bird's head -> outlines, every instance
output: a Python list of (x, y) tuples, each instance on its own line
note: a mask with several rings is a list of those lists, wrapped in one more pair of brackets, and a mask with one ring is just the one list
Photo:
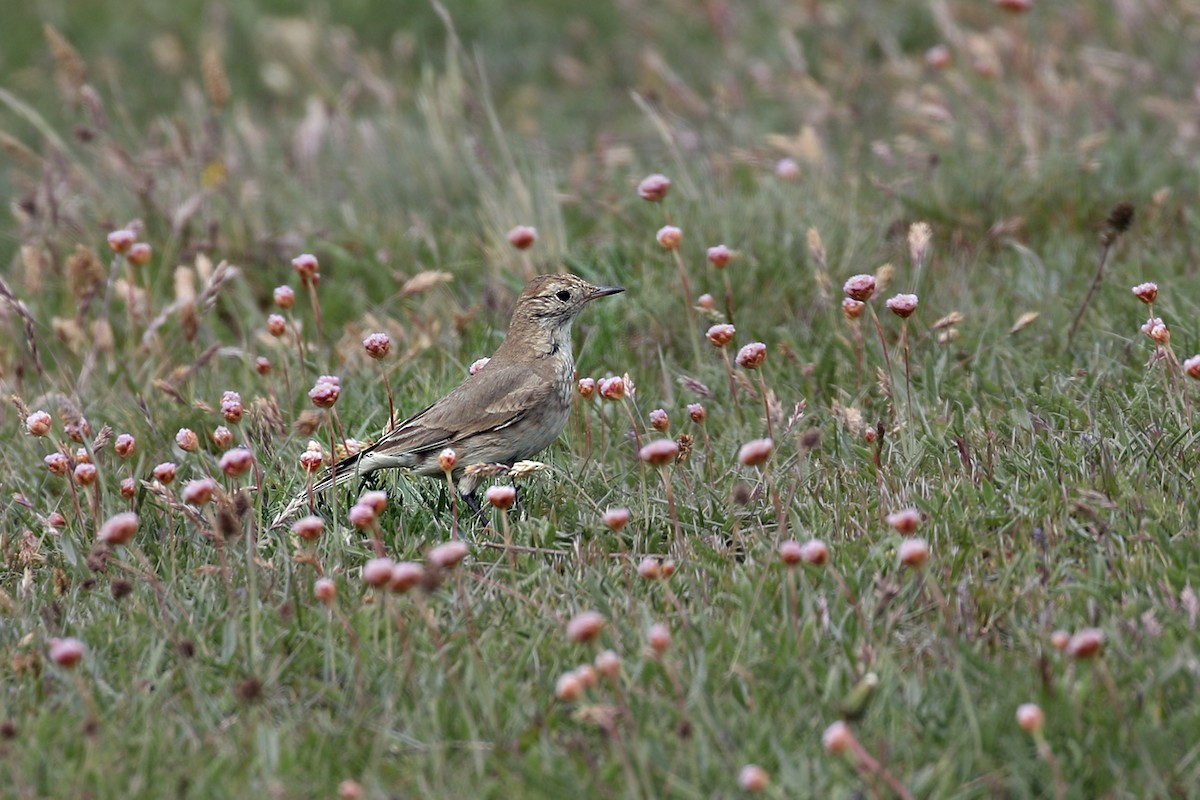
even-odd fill
[(553, 331), (564, 327), (568, 328), (585, 305), (594, 299), (622, 292), (624, 288), (597, 286), (573, 274), (560, 273), (537, 276), (529, 282), (517, 300), (513, 316), (513, 323), (533, 324), (540, 328)]

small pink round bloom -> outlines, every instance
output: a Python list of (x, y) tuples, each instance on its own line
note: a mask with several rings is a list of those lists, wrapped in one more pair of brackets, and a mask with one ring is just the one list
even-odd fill
[(125, 459), (132, 455), (136, 447), (136, 441), (134, 437), (126, 432), (118, 435), (114, 443), (114, 449), (118, 456)]
[(57, 529), (61, 529), (67, 527), (67, 519), (62, 513), (55, 511), (47, 516), (47, 522), (50, 527)]
[(507, 239), (511, 246), (519, 250), (525, 250), (532, 246), (537, 240), (537, 229), (531, 226), (519, 225), (511, 229), (507, 234)]
[(1016, 14), (1023, 13), (1031, 10), (1033, 6), (1033, 0), (993, 0), (994, 4), (1001, 9)]
[(78, 463), (92, 463), (92, 459), (90, 454), (86, 448), (77, 448), (75, 456), (75, 461)]
[(295, 292), (290, 286), (284, 285), (276, 287), (273, 291), (273, 298), (275, 303), (280, 309), (287, 310), (293, 307), (295, 300)]
[(649, 629), (647, 635), (647, 641), (651, 648), (656, 654), (661, 655), (669, 648), (672, 641), (672, 637), (669, 628), (665, 625), (661, 623), (654, 623)]
[(238, 477), (249, 471), (253, 464), (253, 454), (243, 446), (228, 451), (223, 454), (219, 462), (220, 469), (229, 477)]
[(788, 540), (781, 543), (778, 548), (779, 555), (784, 564), (788, 566), (793, 566), (799, 563), (802, 559), (802, 546), (797, 542), (793, 540)]
[(1132, 293), (1140, 300), (1147, 305), (1152, 304), (1156, 300), (1158, 292), (1158, 285), (1152, 282), (1145, 282), (1132, 287)]
[[(52, 425), (52, 418), (46, 411), (34, 411), (26, 419), (26, 426), (27, 430), (31, 435), (39, 437), (45, 436), (50, 432)], [(118, 437), (118, 444), (120, 441), (120, 437)]]
[(154, 467), (153, 472), (154, 477), (162, 484), (167, 485), (173, 482), (176, 476), (177, 466), (172, 462), (162, 462)]
[(498, 509), (505, 510), (511, 508), (515, 501), (516, 497), (516, 489), (512, 486), (491, 486), (486, 490), (485, 495), (486, 500), (494, 507)]
[(1104, 634), (1101, 629), (1095, 627), (1082, 629), (1070, 637), (1065, 650), (1068, 656), (1078, 659), (1090, 658), (1099, 654), (1104, 644)]
[(207, 504), (211, 499), (217, 487), (215, 481), (210, 478), (205, 478), (191, 481), (185, 484), (182, 495), (185, 502), (193, 505), (200, 506)]
[(689, 403), (686, 408), (689, 416), (692, 421), (698, 424), (703, 424), (706, 419), (707, 413), (703, 405), (699, 403)]
[(64, 431), (73, 441), (82, 443), (85, 439), (91, 435), (90, 425), (87, 420), (81, 417), (76, 421), (68, 423), (64, 426)]
[(914, 568), (920, 568), (929, 559), (930, 551), (928, 543), (919, 538), (911, 538), (903, 540), (897, 551), (900, 564)]
[(62, 639), (54, 638), (49, 641), (49, 655), (51, 660), (60, 667), (68, 669), (75, 667), (83, 658), (86, 648), (83, 642), (75, 638), (68, 638)]
[(1200, 380), (1200, 355), (1195, 355), (1183, 361), (1183, 369), (1186, 374), (1194, 379)]
[(897, 294), (887, 300), (886, 305), (889, 310), (902, 319), (907, 318), (915, 312), (918, 304), (918, 297), (914, 294)]
[(739, 788), (748, 793), (754, 793), (764, 791), (769, 784), (769, 777), (767, 772), (761, 767), (755, 764), (748, 764), (739, 771), (738, 780)]
[(639, 458), (644, 462), (653, 466), (664, 466), (671, 463), (677, 458), (679, 451), (678, 443), (671, 439), (658, 439), (643, 446), (639, 452)]
[(340, 395), (340, 386), (338, 382), (328, 381), (319, 378), (308, 394), (313, 404), (320, 408), (332, 408), (337, 401)]
[(1053, 631), (1050, 637), (1050, 641), (1053, 647), (1060, 652), (1064, 652), (1069, 644), (1070, 638), (1070, 634), (1066, 631), (1061, 629)]
[(584, 688), (582, 683), (574, 671), (570, 671), (560, 676), (556, 682), (555, 689), (555, 695), (557, 699), (563, 702), (573, 702), (577, 700), (582, 696)]
[(704, 293), (697, 298), (697, 306), (702, 309), (708, 311), (714, 310), (716, 307), (716, 302), (714, 297), (708, 293)]
[(363, 346), (369, 356), (374, 359), (378, 360), (387, 356), (390, 351), (391, 343), (390, 337), (385, 332), (376, 332), (369, 335), (363, 339)]
[(1019, 706), (1016, 713), (1016, 719), (1019, 726), (1023, 730), (1031, 734), (1035, 734), (1043, 728), (1045, 719), (1044, 713), (1038, 705), (1033, 703), (1026, 703)]
[(74, 478), (76, 482), (83, 486), (89, 486), (93, 484), (97, 477), (97, 469), (94, 464), (86, 462), (76, 464), (74, 471)]
[(272, 313), (267, 317), (267, 329), (270, 335), (277, 338), (282, 336), (286, 333), (287, 327), (285, 318), (281, 315)]
[(323, 533), (325, 529), (325, 525), (323, 519), (314, 515), (310, 515), (302, 518), (293, 523), (291, 530), (300, 538), (307, 541), (313, 541), (319, 538)]
[(260, 356), (255, 359), (255, 368), (259, 375), (265, 375), (269, 373), (271, 368), (271, 364), (268, 358)]
[(222, 425), (215, 428), (212, 434), (212, 440), (217, 447), (223, 450), (227, 449), (233, 444), (233, 436), (228, 427)]
[(1169, 344), (1170, 338), (1169, 330), (1161, 318), (1149, 318), (1141, 327), (1141, 331), (1157, 344), (1161, 346), (1165, 346)]
[(150, 244), (143, 242), (137, 242), (130, 247), (126, 254), (126, 259), (133, 267), (141, 267), (145, 265), (150, 261), (153, 251)]
[(397, 563), (394, 565), (389, 583), (389, 587), (393, 592), (403, 594), (420, 584), (424, 574), (424, 569), (418, 564), (406, 561)]
[(637, 188), (638, 195), (644, 200), (651, 202), (659, 202), (663, 200), (668, 193), (671, 185), (670, 179), (663, 175), (655, 173), (648, 176), (642, 179)]
[(242, 401), (239, 393), (234, 391), (225, 391), (222, 396), (221, 405), (222, 414), (226, 422), (234, 424), (240, 421), (244, 412)]
[(576, 643), (583, 643), (588, 642), (596, 638), (604, 626), (606, 621), (603, 615), (595, 611), (585, 611), (577, 614), (567, 623), (566, 630), (568, 639)]
[(602, 517), (603, 523), (612, 530), (617, 531), (621, 530), (629, 521), (631, 517), (631, 513), (629, 509), (620, 507), (606, 509)]
[(773, 451), (773, 440), (769, 438), (763, 438), (750, 441), (742, 445), (738, 452), (738, 462), (744, 466), (758, 466), (768, 460)]
[(919, 511), (914, 508), (905, 508), (905, 509), (889, 514), (886, 519), (888, 525), (904, 536), (909, 536), (914, 535), (921, 523), (921, 516)]
[(743, 346), (739, 351), (736, 357), (736, 361), (739, 366), (748, 369), (756, 369), (762, 365), (766, 358), (767, 352), (765, 344), (760, 342), (755, 342)]
[(186, 452), (192, 452), (199, 449), (199, 438), (190, 428), (182, 428), (177, 431), (175, 438), (176, 443), (180, 448)]
[(70, 461), (66, 455), (60, 452), (55, 452), (45, 456), (44, 461), (50, 473), (57, 476), (66, 476), (70, 470)]
[(801, 170), (798, 163), (792, 158), (784, 158), (777, 162), (775, 169), (776, 176), (784, 180), (791, 181), (798, 180), (801, 176)]
[(676, 562), (671, 559), (665, 559), (661, 565), (661, 572), (663, 579), (668, 578), (673, 575), (676, 570)]
[(725, 244), (719, 244), (707, 249), (707, 258), (710, 263), (718, 269), (724, 269), (732, 259), (733, 253)]
[(680, 246), (682, 239), (682, 230), (675, 226), (667, 225), (659, 229), (656, 235), (656, 239), (659, 245), (665, 249), (670, 250), (676, 250)]
[(309, 473), (315, 473), (321, 469), (325, 460), (322, 452), (318, 449), (306, 449), (299, 457), (299, 461), (303, 469)]
[(939, 70), (943, 70), (950, 66), (952, 59), (951, 53), (948, 47), (943, 44), (938, 44), (928, 49), (924, 55), (924, 59), (927, 66), (933, 69)]
[(601, 674), (610, 679), (615, 679), (619, 675), (621, 664), (621, 659), (617, 653), (610, 649), (603, 651), (596, 656), (594, 663), (596, 670)]
[(652, 556), (645, 556), (639, 563), (637, 569), (639, 577), (648, 580), (653, 580), (658, 579), (661, 575), (661, 565), (658, 559)]
[(373, 507), (359, 502), (352, 506), (348, 513), (349, 520), (356, 528), (365, 529), (374, 524), (377, 515)]
[(316, 257), (311, 254), (303, 254), (295, 258), (291, 262), (293, 267), (299, 275), (303, 285), (313, 284), (319, 281), (319, 263)]
[(385, 491), (379, 490), (365, 491), (358, 499), (356, 503), (370, 507), (376, 514), (380, 514), (385, 510), (387, 501), (387, 495)]
[(855, 741), (854, 735), (845, 721), (840, 720), (830, 725), (822, 735), (822, 742), (825, 749), (832, 754), (840, 754), (851, 748)]
[(846, 281), (843, 288), (844, 293), (851, 298), (858, 301), (863, 302), (867, 301), (873, 294), (876, 288), (876, 280), (874, 276), (869, 274), (859, 274), (853, 276)]
[(138, 528), (138, 515), (133, 512), (123, 512), (110, 517), (101, 527), (98, 537), (104, 543), (115, 546), (126, 544), (134, 538)]
[(330, 605), (336, 597), (336, 585), (333, 580), (327, 577), (321, 577), (316, 580), (313, 587), (314, 595), (318, 601), (326, 605)]
[(596, 390), (596, 381), (592, 378), (581, 378), (578, 382), (578, 392), (583, 399), (590, 399), (594, 394)]
[(814, 566), (823, 566), (828, 562), (829, 552), (827, 545), (821, 540), (817, 539), (811, 539), (803, 544), (800, 549), (800, 558), (807, 564)]
[(711, 326), (706, 333), (707, 340), (715, 347), (724, 347), (732, 341), (736, 332), (735, 328), (732, 324), (724, 323)]
[(584, 664), (577, 667), (574, 671), (576, 677), (585, 689), (594, 688), (598, 683), (598, 674), (595, 668), (589, 664)]
[(131, 499), (136, 495), (137, 485), (136, 480), (130, 477), (127, 477), (122, 479), (119, 485), (119, 492), (122, 497), (126, 499)]
[(862, 301), (856, 300), (850, 297), (845, 297), (842, 302), (842, 310), (844, 315), (847, 320), (855, 320), (859, 318), (865, 309), (865, 305)]
[(449, 473), (453, 471), (457, 463), (457, 453), (451, 448), (445, 448), (439, 453), (438, 460), (440, 469), (445, 473)]
[(392, 559), (384, 557), (370, 559), (362, 568), (361, 575), (365, 583), (376, 588), (382, 587), (390, 583), (394, 563)]
[(599, 384), (599, 393), (604, 399), (612, 401), (620, 401), (625, 397), (626, 391), (625, 383), (622, 377), (616, 376), (602, 379)]
[(469, 551), (467, 546), (464, 542), (455, 540), (440, 544), (431, 549), (427, 555), (429, 562), (443, 569), (449, 569), (455, 567), (465, 558)]
[(475, 375), (486, 366), (490, 361), (490, 357), (483, 357), (478, 359), (471, 364), (469, 368), (469, 375)]
[(133, 230), (125, 229), (118, 229), (111, 232), (107, 235), (107, 241), (109, 246), (113, 252), (123, 254), (127, 252), (133, 245), (136, 241), (136, 235)]
[(668, 431), (669, 427), (669, 417), (664, 409), (659, 408), (651, 411), (649, 417), (651, 427), (655, 430), (664, 433)]

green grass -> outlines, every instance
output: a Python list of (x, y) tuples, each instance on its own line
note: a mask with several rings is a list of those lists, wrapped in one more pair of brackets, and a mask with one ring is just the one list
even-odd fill
[[(765, 797), (890, 797), (893, 790), (850, 756), (826, 753), (821, 737), (867, 672), (880, 680), (867, 708), (848, 723), (860, 743), (913, 797), (1199, 797), (1197, 622), (1196, 385), (1138, 330), (1148, 313), (1128, 287), (1152, 279), (1178, 362), (1199, 350), (1191, 50), (1180, 33), (1200, 23), (1188, 3), (1120, 16), (1109, 3), (1047, 4), (1013, 17), (987, 3), (945, 2), (945, 19), (913, 2), (730, 4), (727, 31), (707, 13), (722, 3), (620, 4), (446, 4), (457, 35), (426, 4), (184, 4), (98, 11), (72, 0), (24, 4), (0, 33), (0, 120), (11, 214), (0, 229), (3, 279), (25, 311), (0, 303), (0, 388), (14, 399), (0, 410), (0, 783), (9, 797), (332, 797), (351, 779), (370, 797), (739, 797), (738, 770), (754, 762), (771, 775)], [(382, 365), (403, 415), (434, 401), (499, 343), (525, 267), (504, 236), (517, 223), (539, 228), (531, 263), (627, 287), (583, 312), (575, 337), (579, 376), (630, 375), (637, 393), (622, 403), (583, 400), (509, 519), (520, 554), (512, 568), (496, 527), (465, 526), (472, 554), (423, 589), (385, 596), (361, 583), (371, 541), (345, 521), (354, 492), (331, 498), (325, 535), (314, 548), (266, 525), (304, 482), (297, 460), (310, 437), (329, 445), (328, 422), (306, 431), (316, 375), (341, 376), (338, 416), (349, 437), (376, 438), (387, 421)], [(451, 503), (439, 484), (393, 473), (380, 526), (389, 557), (418, 561), (450, 534)], [(702, 334), (721, 315), (687, 311), (676, 264), (653, 237), (668, 218), (685, 232), (680, 255), (694, 293), (733, 294), (736, 346), (762, 340), (769, 354), (759, 374), (734, 367), (740, 402), (734, 403), (723, 360)], [(222, 502), (194, 513), (178, 501), (184, 482), (220, 472), (212, 435), (224, 391), (239, 391), (247, 409), (233, 436), (250, 444), (262, 477), (220, 478)], [(863, 378), (840, 302), (843, 281), (891, 263), (891, 284), (874, 298), (893, 370), (869, 315), (862, 316)], [(688, 456), (669, 468), (677, 531), (659, 473), (639, 463), (631, 429), (650, 441), (649, 411), (663, 407)], [(148, 302), (131, 310), (122, 262), (110, 265), (104, 234), (136, 219), (155, 256), (132, 276)], [(1096, 268), (1109, 209), (1125, 200), (1137, 208), (1070, 345), (1066, 333)], [(901, 567), (887, 513), (919, 508), (931, 558), (919, 572)], [(622, 657), (621, 673), (568, 702), (554, 698), (558, 678), (610, 648)], [(51, 23), (77, 50), (104, 115), (61, 80), (41, 27)], [(306, 351), (266, 335), (274, 286), (291, 282)], [(99, 472), (95, 490), (48, 473), (43, 457), (86, 447)], [(896, 291), (916, 291), (909, 403), (897, 320), (882, 305)], [(762, 469), (737, 464), (738, 447), (767, 433), (758, 375), (773, 396), (774, 453)], [(306, 250), (321, 258), (321, 336), (289, 259)], [(1076, 660), (1052, 646), (1052, 633), (1095, 627), (1106, 637), (1100, 657)], [(784, 538), (827, 542), (829, 565), (785, 567), (776, 549)], [(99, 547), (98, 524), (132, 507), (141, 523), (132, 547)], [(570, 643), (565, 623), (587, 609), (608, 620), (596, 642)], [(919, 277), (905, 237), (919, 220), (933, 227), (932, 252)], [(49, 641), (78, 637), (88, 650), (74, 671), (51, 663)], [(1044, 753), (1014, 719), (1026, 701), (1045, 710)], [(202, 76), (205, 52), (218, 53), (231, 94), (222, 105)], [(641, 202), (634, 188), (651, 171), (674, 180), (663, 205)], [(393, 352), (380, 366), (362, 353), (363, 336), (388, 331)], [(739, 253), (724, 274), (705, 263), (705, 247), (723, 241)], [(669, 579), (638, 578), (644, 554), (674, 559)], [(99, 256), (99, 281), (67, 263), (80, 245)], [(407, 279), (437, 270), (452, 278), (420, 293), (403, 292)], [(337, 583), (333, 611), (312, 597), (318, 570)], [(26, 434), (25, 409), (53, 415), (49, 437)], [(954, 57), (944, 72), (924, 65), (924, 51), (944, 42)], [(673, 636), (663, 655), (648, 649), (647, 630), (661, 622)], [(205, 279), (222, 260), (238, 274), (205, 296)], [(164, 490), (151, 473), (159, 462), (177, 462), (179, 478)], [(131, 458), (118, 458), (107, 430), (137, 437)], [(70, 442), (65, 426), (78, 413), (91, 424), (85, 443)], [(633, 513), (620, 535), (600, 521), (616, 505)], [(181, 426), (201, 435), (200, 453), (175, 446)], [(799, 161), (799, 181), (774, 174), (782, 157)], [(692, 401), (708, 410), (704, 428), (687, 419)], [(820, 233), (826, 266), (809, 246), (810, 228)], [(139, 480), (132, 501), (118, 493), (128, 476)]]

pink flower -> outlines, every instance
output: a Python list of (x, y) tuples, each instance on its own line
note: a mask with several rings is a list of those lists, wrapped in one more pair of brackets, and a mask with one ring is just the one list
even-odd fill
[(815, 566), (823, 566), (827, 563), (829, 555), (828, 547), (822, 540), (816, 539), (811, 539), (803, 544), (800, 549), (800, 558), (807, 564)]
[(775, 169), (776, 176), (783, 180), (791, 181), (798, 180), (801, 176), (801, 171), (798, 163), (792, 158), (784, 158), (777, 162)]
[(620, 401), (625, 397), (626, 389), (623, 378), (617, 376), (601, 379), (599, 386), (599, 391), (602, 398), (612, 401)]
[(177, 432), (175, 437), (176, 445), (186, 452), (192, 452), (198, 450), (199, 446), (199, 441), (198, 437), (191, 429), (185, 428), (180, 428)]
[(889, 514), (886, 519), (888, 525), (904, 536), (911, 536), (916, 532), (921, 522), (921, 514), (916, 508), (907, 508), (902, 510)]
[(507, 235), (510, 245), (519, 250), (525, 250), (532, 246), (537, 240), (537, 231), (534, 227), (523, 225), (518, 225), (510, 230)]
[(920, 538), (910, 538), (904, 540), (900, 545), (897, 552), (899, 562), (904, 566), (919, 568), (927, 561), (930, 554), (929, 544)]
[(755, 764), (748, 764), (739, 771), (738, 780), (739, 788), (748, 793), (755, 793), (763, 791), (769, 785), (769, 777), (767, 772), (761, 767)]
[(603, 651), (596, 656), (594, 663), (596, 670), (601, 674), (610, 679), (615, 679), (619, 675), (621, 664), (620, 656), (610, 649)]
[(1032, 9), (1033, 5), (1033, 0), (993, 0), (994, 4), (999, 8), (1014, 14), (1024, 13)]
[(137, 487), (136, 481), (131, 477), (127, 477), (122, 479), (119, 485), (119, 492), (122, 497), (126, 499), (131, 499), (136, 495)]
[(385, 332), (376, 332), (367, 336), (363, 341), (363, 345), (368, 355), (372, 358), (378, 360), (387, 356), (390, 351), (391, 343), (390, 337)]
[(392, 570), (389, 587), (393, 592), (401, 594), (405, 593), (419, 584), (424, 576), (424, 569), (418, 564), (406, 561), (395, 564)]
[(308, 395), (315, 406), (322, 408), (333, 408), (340, 395), (340, 380), (326, 380), (334, 376), (320, 376)]
[(793, 566), (799, 563), (802, 559), (801, 553), (802, 549), (800, 544), (793, 540), (788, 540), (781, 543), (778, 548), (778, 552), (781, 559), (787, 566)]
[(158, 481), (164, 485), (168, 485), (174, 481), (176, 474), (177, 466), (172, 462), (162, 462), (154, 467), (153, 474)]
[(314, 595), (318, 601), (328, 606), (334, 601), (336, 594), (336, 585), (333, 580), (327, 577), (321, 577), (316, 580), (313, 587)]
[(765, 344), (760, 342), (755, 342), (743, 346), (739, 351), (736, 357), (736, 363), (740, 366), (747, 369), (757, 369), (765, 360), (767, 352)]
[(282, 337), (286, 332), (287, 327), (285, 318), (278, 314), (273, 314), (268, 315), (267, 322), (267, 331), (274, 337)]
[(703, 424), (706, 419), (707, 413), (703, 405), (699, 403), (689, 403), (686, 408), (688, 414), (691, 420), (698, 424)]
[(440, 469), (445, 473), (449, 473), (453, 471), (457, 462), (457, 453), (451, 448), (445, 448), (439, 453), (438, 460)]
[(703, 293), (697, 299), (697, 306), (702, 309), (708, 311), (714, 310), (716, 307), (716, 302), (714, 297), (708, 293)]
[(647, 633), (647, 641), (653, 651), (660, 656), (669, 648), (672, 641), (672, 637), (669, 629), (666, 625), (659, 623), (654, 623), (649, 629)]
[(658, 579), (661, 574), (660, 561), (656, 558), (652, 556), (645, 556), (639, 563), (637, 569), (639, 577), (648, 580)]
[(234, 391), (225, 391), (222, 396), (221, 405), (222, 414), (227, 423), (234, 424), (240, 421), (244, 412), (242, 401), (239, 393)]
[(362, 529), (368, 528), (376, 521), (376, 512), (372, 506), (358, 502), (349, 509), (348, 516), (349, 521), (357, 528)]
[(485, 493), (485, 499), (494, 507), (498, 509), (505, 510), (511, 508), (515, 501), (516, 497), (516, 489), (512, 486), (492, 486), (487, 489)]
[(134, 231), (127, 229), (118, 229), (111, 232), (107, 235), (107, 243), (114, 253), (126, 253), (136, 240), (136, 235)]
[(368, 560), (362, 568), (361, 574), (364, 582), (373, 587), (378, 588), (385, 586), (390, 583), (394, 564), (391, 558), (381, 557)]
[(928, 49), (925, 53), (924, 58), (926, 65), (933, 69), (940, 70), (944, 70), (950, 65), (952, 58), (949, 48), (943, 44), (938, 44)]
[(639, 452), (639, 459), (653, 466), (663, 466), (673, 462), (678, 455), (679, 449), (678, 445), (673, 439), (658, 439), (643, 446)]
[(76, 482), (83, 486), (89, 486), (93, 484), (97, 477), (97, 469), (92, 463), (86, 462), (76, 464), (74, 471), (74, 478)]
[(655, 430), (664, 433), (669, 429), (669, 419), (667, 414), (664, 409), (659, 408), (651, 411), (649, 417), (651, 427)]
[(842, 310), (844, 315), (847, 320), (855, 320), (860, 317), (865, 307), (865, 303), (854, 299), (850, 297), (845, 297), (842, 302)]
[(321, 469), (325, 460), (324, 455), (319, 446), (316, 448), (308, 448), (299, 456), (299, 461), (303, 469), (309, 473), (315, 473)]
[(896, 315), (902, 318), (906, 318), (912, 315), (915, 311), (918, 304), (918, 297), (914, 294), (898, 294), (886, 300), (886, 307)]
[(50, 473), (57, 476), (66, 476), (70, 470), (70, 461), (66, 455), (60, 452), (55, 452), (44, 457), (44, 461)]
[(594, 394), (596, 390), (596, 381), (592, 378), (581, 378), (578, 382), (578, 392), (583, 399), (590, 399)]
[(1141, 331), (1147, 335), (1152, 341), (1161, 346), (1166, 346), (1170, 340), (1170, 334), (1167, 327), (1161, 318), (1153, 317), (1141, 326)]
[(1023, 730), (1031, 734), (1037, 733), (1043, 728), (1045, 719), (1044, 713), (1040, 707), (1033, 703), (1026, 703), (1019, 706), (1016, 713), (1016, 719), (1019, 726)]
[(490, 361), (490, 357), (483, 357), (478, 359), (471, 364), (469, 368), (469, 375), (475, 375), (486, 366)]
[(1156, 284), (1152, 282), (1145, 282), (1132, 287), (1132, 293), (1140, 300), (1147, 305), (1152, 304), (1156, 300), (1158, 292), (1158, 288)]
[(1200, 380), (1200, 355), (1195, 355), (1183, 361), (1183, 369), (1186, 374), (1194, 379)]
[(139, 522), (137, 513), (131, 512), (123, 512), (110, 517), (101, 527), (98, 537), (102, 542), (113, 546), (124, 545), (133, 539), (137, 531)]
[(291, 527), (292, 532), (302, 539), (308, 541), (313, 541), (319, 538), (323, 533), (325, 529), (324, 521), (318, 516), (310, 515), (297, 520)]
[(621, 530), (629, 521), (631, 517), (631, 513), (628, 508), (614, 507), (606, 510), (602, 517), (603, 523), (612, 530), (617, 531)]
[(387, 499), (387, 493), (381, 490), (365, 491), (357, 500), (357, 504), (365, 505), (370, 508), (377, 514), (382, 513), (386, 507)]
[(858, 301), (863, 302), (867, 301), (873, 294), (876, 288), (876, 280), (874, 276), (869, 274), (859, 274), (853, 276), (846, 281), (843, 288), (845, 294), (851, 298)]
[(710, 263), (718, 269), (724, 269), (732, 258), (733, 254), (731, 250), (724, 244), (719, 244), (707, 249), (707, 258)]
[(840, 754), (851, 748), (856, 740), (848, 725), (840, 720), (830, 725), (822, 735), (822, 744), (830, 754)]
[(427, 556), (428, 561), (440, 568), (447, 569), (455, 567), (465, 558), (469, 551), (467, 545), (461, 541), (454, 540), (438, 545), (431, 549)]
[(289, 286), (285, 285), (277, 286), (273, 291), (273, 298), (276, 305), (283, 310), (287, 310), (293, 307), (295, 300), (295, 294), (293, 289)]
[(1104, 644), (1104, 634), (1101, 629), (1092, 627), (1081, 630), (1071, 636), (1064, 651), (1070, 656), (1077, 659), (1090, 658), (1100, 653)]
[(215, 445), (220, 449), (224, 450), (230, 447), (233, 442), (233, 437), (231, 432), (227, 427), (222, 425), (215, 428), (212, 433), (211, 437)]
[[(46, 411), (34, 411), (26, 419), (26, 427), (29, 433), (34, 436), (41, 437), (47, 435), (51, 429), (52, 425), (52, 418)], [(118, 437), (118, 444), (120, 441), (120, 437)]]
[(307, 285), (315, 283), (319, 280), (319, 263), (316, 257), (311, 254), (303, 254), (291, 260), (292, 265), (300, 277), (302, 284)]
[(209, 502), (216, 488), (215, 480), (208, 478), (186, 482), (183, 491), (183, 498), (185, 502), (193, 505), (200, 506)]
[(50, 658), (56, 665), (68, 669), (75, 667), (83, 658), (86, 648), (83, 642), (75, 638), (68, 638), (62, 639), (54, 638), (49, 641), (49, 652)]
[(666, 250), (676, 250), (680, 246), (682, 239), (682, 230), (675, 226), (668, 225), (660, 228), (656, 235), (657, 243)]
[(584, 687), (575, 672), (571, 671), (560, 676), (556, 682), (555, 689), (555, 695), (557, 699), (563, 702), (573, 702), (577, 700), (582, 696)]
[(253, 455), (244, 446), (224, 452), (218, 464), (225, 475), (232, 477), (238, 477), (249, 471), (253, 464)]
[(663, 175), (655, 173), (644, 178), (638, 185), (637, 190), (638, 195), (644, 200), (651, 202), (659, 202), (663, 200), (668, 193), (671, 185), (670, 179)]
[(126, 253), (126, 259), (132, 266), (137, 267), (143, 266), (149, 262), (152, 256), (153, 251), (151, 246), (147, 243), (143, 242), (139, 242), (132, 245)]
[(271, 363), (266, 357), (260, 356), (255, 358), (255, 368), (259, 375), (265, 375), (269, 373), (271, 368)]
[(763, 438), (750, 441), (741, 446), (738, 453), (738, 462), (744, 466), (756, 466), (765, 462), (773, 452), (773, 440), (769, 438)]
[(725, 323), (711, 326), (706, 333), (707, 340), (715, 347), (723, 347), (729, 344), (733, 340), (736, 330), (732, 324)]
[(568, 623), (566, 629), (568, 639), (576, 643), (583, 643), (588, 642), (596, 638), (604, 626), (606, 621), (602, 614), (595, 611), (586, 611), (576, 614)]

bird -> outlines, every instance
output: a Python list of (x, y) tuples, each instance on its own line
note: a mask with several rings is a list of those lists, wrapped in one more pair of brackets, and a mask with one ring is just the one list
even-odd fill
[[(624, 292), (621, 286), (597, 286), (574, 274), (556, 273), (533, 277), (517, 298), (505, 339), (483, 367), (436, 402), (391, 428), (374, 444), (337, 462), (312, 484), (312, 493), (321, 492), (384, 469), (404, 468), (425, 477), (445, 477), (439, 455), (448, 448), (456, 453), (451, 474), (460, 496), (478, 514), (483, 514), (475, 493), (482, 476), (467, 470), (470, 465), (499, 463), (509, 465), (535, 456), (558, 439), (569, 418), (575, 384), (572, 330), (576, 317), (592, 300)], [(271, 527), (277, 527), (312, 501), (307, 487), (275, 519)]]

